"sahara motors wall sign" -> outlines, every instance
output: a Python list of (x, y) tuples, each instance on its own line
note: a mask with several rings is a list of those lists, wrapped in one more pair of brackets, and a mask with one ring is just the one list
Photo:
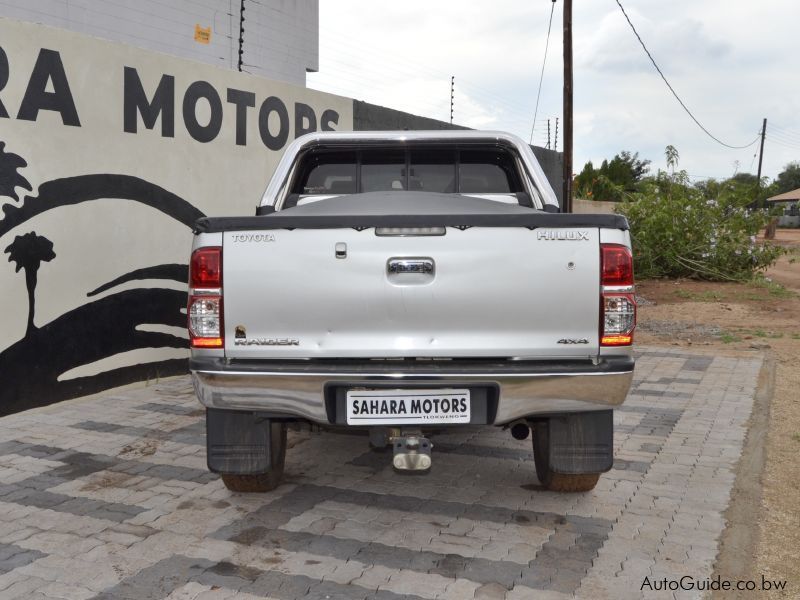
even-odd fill
[[(36, 121), (40, 111), (52, 111), (59, 114), (64, 125), (80, 127), (81, 122), (61, 55), (56, 49), (40, 48), (15, 119)], [(146, 129), (154, 129), (159, 118), (161, 135), (167, 137), (175, 137), (176, 90), (175, 77), (169, 74), (163, 74), (154, 90), (148, 94), (135, 67), (124, 66), (123, 95), (123, 130), (129, 133), (137, 133), (140, 119)], [(260, 138), (266, 148), (274, 151), (281, 150), (287, 143), (293, 118), (295, 137), (318, 130), (329, 131), (336, 129), (340, 116), (336, 110), (326, 108), (319, 117), (311, 106), (302, 102), (294, 102), (292, 116), (284, 100), (276, 96), (269, 96), (260, 102), (256, 116)], [(187, 132), (196, 142), (207, 143), (216, 139), (222, 128), (224, 115), (222, 95), (208, 80), (194, 81), (183, 91), (180, 114)], [(250, 110), (256, 108), (257, 96), (253, 91), (227, 87), (224, 94), (225, 101), (235, 107), (235, 144), (242, 146), (247, 145), (247, 126)], [(3, 102), (2, 92), (10, 78), (10, 65), (7, 54), (0, 44), (0, 118), (10, 118), (10, 114)], [(205, 103), (209, 114), (207, 122), (202, 124), (197, 115), (200, 103)], [(270, 127), (271, 122), (277, 123), (277, 131)]]

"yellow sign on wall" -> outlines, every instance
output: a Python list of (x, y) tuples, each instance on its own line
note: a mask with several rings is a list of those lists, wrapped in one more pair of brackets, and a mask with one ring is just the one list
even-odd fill
[(211, 36), (211, 27), (204, 28), (199, 25), (201, 24), (196, 24), (195, 27), (194, 40), (200, 43), (205, 44), (209, 44)]

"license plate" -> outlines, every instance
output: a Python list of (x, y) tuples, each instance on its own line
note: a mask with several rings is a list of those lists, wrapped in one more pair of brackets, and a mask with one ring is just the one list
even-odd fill
[(408, 390), (398, 389), (382, 390), (348, 390), (346, 394), (347, 416), (347, 423), (353, 425), (377, 425), (410, 424), (414, 423), (427, 424), (470, 423), (470, 391), (466, 389), (428, 389)]

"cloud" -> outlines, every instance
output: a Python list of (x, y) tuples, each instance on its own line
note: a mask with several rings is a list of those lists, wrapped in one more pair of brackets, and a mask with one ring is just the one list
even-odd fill
[[(628, 10), (629, 15), (636, 29), (662, 70), (674, 74), (690, 71), (705, 63), (718, 62), (730, 53), (731, 46), (727, 41), (714, 39), (708, 35), (703, 24), (696, 20), (685, 18), (668, 21), (655, 21), (642, 15), (637, 10)], [(576, 67), (615, 73), (651, 72), (653, 67), (620, 11), (604, 15), (597, 27), (592, 30), (589, 35), (578, 39), (576, 45)]]
[[(407, 0), (402, 3), (378, 3), (359, 0), (320, 3), (320, 72), (308, 76), (309, 86), (446, 121), (449, 117), (450, 75), (456, 78), (455, 121), (468, 127), (505, 129), (527, 139), (531, 130), (551, 2), (520, 0), (496, 0), (491, 3)], [(753, 140), (765, 116), (785, 130), (800, 132), (800, 81), (796, 77), (796, 56), (787, 40), (795, 39), (800, 5), (791, 0), (772, 0), (768, 4), (731, 2), (727, 0), (622, 0), (630, 17), (676, 91), (701, 122), (718, 138), (735, 145)], [(575, 169), (579, 169), (586, 160), (603, 160), (626, 148), (660, 163), (665, 145), (673, 144), (681, 151), (681, 166), (701, 175), (730, 176), (735, 159), (748, 171), (755, 148), (728, 150), (707, 137), (680, 107), (649, 62), (614, 0), (578, 4), (574, 9)], [(546, 143), (548, 117), (553, 131), (562, 111), (561, 4), (557, 2), (534, 139), (537, 144)], [(778, 144), (777, 138), (765, 151), (764, 173), (774, 177), (789, 160), (800, 158), (800, 149)]]

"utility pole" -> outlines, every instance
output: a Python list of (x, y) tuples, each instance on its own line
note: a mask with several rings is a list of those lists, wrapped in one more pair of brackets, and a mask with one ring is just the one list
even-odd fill
[[(757, 184), (760, 191), (761, 181), (762, 166), (764, 146), (766, 126), (767, 124), (767, 118), (763, 118), (760, 147), (758, 167), (757, 176), (758, 181)], [(763, 208), (763, 204), (761, 207)]]
[[(767, 118), (764, 118), (762, 126), (758, 168), (757, 177), (757, 188), (759, 196), (761, 195), (761, 175), (762, 171), (763, 155)], [(771, 219), (766, 228), (764, 234), (764, 238), (770, 240), (774, 239), (777, 225), (777, 219)], [(757, 206), (762, 209), (766, 209), (766, 198), (761, 199), (757, 199)]]
[(572, 213), (572, 173), (573, 167), (572, 163), (573, 145), (573, 90), (572, 45), (572, 0), (564, 0), (563, 19), (563, 53), (564, 71), (563, 94), (563, 118), (564, 122), (563, 143), (563, 212)]
[(454, 123), (453, 122), (454, 106), (454, 76), (451, 76), (450, 99), (450, 124)]

